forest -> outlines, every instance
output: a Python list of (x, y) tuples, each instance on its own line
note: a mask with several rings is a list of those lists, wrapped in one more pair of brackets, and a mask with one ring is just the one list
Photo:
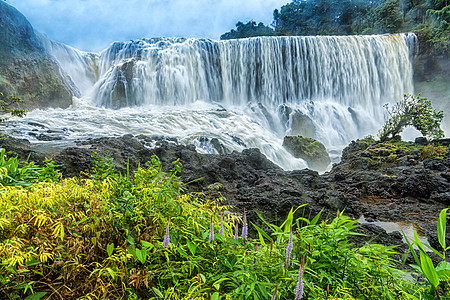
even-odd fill
[(361, 35), (406, 32), (415, 32), (421, 42), (421, 52), (435, 54), (450, 54), (450, 5), (448, 0), (295, 0), (273, 11), (273, 24), (266, 25), (251, 20), (246, 23), (238, 22), (235, 28), (221, 35), (221, 40), (260, 36), (314, 35)]

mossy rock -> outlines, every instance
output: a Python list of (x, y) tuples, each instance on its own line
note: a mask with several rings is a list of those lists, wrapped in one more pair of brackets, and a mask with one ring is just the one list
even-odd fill
[(324, 145), (320, 142), (314, 139), (310, 138), (305, 138), (301, 136), (286, 136), (283, 141), (283, 145), (294, 157), (304, 159), (307, 163), (309, 168), (320, 171), (324, 171), (330, 163), (330, 158), (328, 154)]
[(72, 104), (72, 92), (68, 83), (59, 66), (56, 62), (44, 48), (27, 19), (16, 9), (0, 0), (0, 92), (6, 95), (15, 95), (19, 97), (24, 101), (22, 105), (26, 108), (58, 107), (65, 108)]

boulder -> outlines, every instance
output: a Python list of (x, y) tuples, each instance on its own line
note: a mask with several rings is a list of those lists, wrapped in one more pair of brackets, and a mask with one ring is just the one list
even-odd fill
[(58, 65), (45, 50), (27, 19), (17, 10), (3, 1), (0, 1), (0, 92), (6, 95), (15, 95), (23, 99), (25, 108), (58, 107), (65, 108), (72, 104), (72, 94), (67, 80), (63, 75)]
[(323, 171), (327, 168), (331, 161), (329, 156), (324, 145), (318, 141), (311, 138), (307, 138), (300, 136), (286, 136), (283, 141), (283, 145), (294, 157), (304, 159), (307, 163), (309, 168), (320, 171)]
[(291, 114), (289, 119), (290, 121), (290, 132), (289, 130), (290, 135), (295, 136), (302, 136), (308, 138), (314, 138), (316, 134), (316, 127), (314, 123), (311, 118), (299, 111), (295, 111), (295, 112)]

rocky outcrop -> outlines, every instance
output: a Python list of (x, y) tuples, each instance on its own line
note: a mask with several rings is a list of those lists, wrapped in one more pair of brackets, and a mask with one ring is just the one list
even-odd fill
[[(91, 168), (92, 154), (96, 152), (111, 155), (118, 169), (125, 173), (128, 158), (132, 169), (142, 165), (154, 155), (158, 156), (167, 170), (172, 166), (172, 162), (178, 158), (183, 165), (181, 176), (184, 182), (196, 181), (187, 185), (186, 190), (195, 192), (219, 193), (226, 198), (227, 203), (232, 205), (238, 210), (247, 209), (249, 220), (258, 225), (264, 227), (257, 215), (260, 211), (270, 222), (281, 223), (290, 209), (303, 204), (308, 205), (299, 211), (297, 216), (311, 217), (323, 209), (322, 217), (332, 219), (338, 209), (355, 218), (363, 216), (367, 222), (357, 230), (366, 234), (372, 242), (388, 244), (401, 244), (401, 235), (397, 232), (389, 233), (369, 222), (376, 221), (406, 222), (414, 225), (425, 234), (433, 247), (439, 248), (436, 233), (436, 219), (440, 211), (450, 205), (450, 155), (447, 151), (444, 157), (423, 157), (422, 152), (416, 145), (380, 143), (368, 140), (352, 142), (343, 152), (342, 161), (334, 165), (331, 171), (321, 175), (314, 171), (306, 169), (287, 172), (275, 165), (256, 149), (247, 149), (241, 153), (235, 152), (221, 155), (203, 154), (196, 153), (194, 146), (186, 146), (178, 144), (176, 139), (166, 139), (159, 137), (125, 135), (121, 137), (92, 139), (78, 142), (76, 146), (44, 153), (27, 141), (9, 138), (0, 140), (0, 148), (5, 148), (25, 159), (31, 154), (30, 159), (40, 161), (52, 157), (61, 167), (66, 176), (75, 176), (86, 170)], [(220, 190), (208, 190), (209, 185), (222, 186)], [(360, 239), (354, 243), (362, 243)]]
[(6, 95), (15, 95), (23, 99), (25, 108), (49, 107), (68, 107), (72, 101), (72, 95), (58, 65), (43, 48), (32, 27), (25, 17), (14, 8), (3, 1), (0, 1), (0, 92)]
[(320, 171), (324, 171), (330, 163), (330, 158), (328, 154), (324, 145), (318, 141), (311, 138), (305, 138), (301, 136), (286, 136), (283, 141), (283, 145), (294, 157), (304, 159), (307, 163), (309, 168)]

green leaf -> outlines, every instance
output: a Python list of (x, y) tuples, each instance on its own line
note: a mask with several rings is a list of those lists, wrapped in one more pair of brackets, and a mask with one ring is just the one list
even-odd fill
[(448, 208), (441, 210), (437, 225), (437, 229), (438, 237), (439, 242), (443, 249), (447, 248), (446, 247), (445, 234), (446, 236), (446, 217)]
[(134, 246), (130, 245), (127, 250), (129, 254), (130, 254), (135, 258), (137, 258), (136, 254), (136, 250)]
[(211, 300), (215, 300), (219, 299), (219, 293), (218, 292), (214, 292), (211, 297)]
[(163, 298), (164, 298), (164, 296), (160, 290), (155, 287), (152, 287), (152, 289), (158, 297)]
[(319, 219), (321, 214), (322, 214), (323, 210), (323, 208), (311, 221), (309, 225), (316, 225)]
[(420, 262), (419, 259), (416, 254), (414, 250), (413, 246), (410, 242), (408, 238), (404, 232), (403, 231), (402, 229), (402, 233), (408, 245), (409, 251), (411, 251), (411, 253), (412, 253), (417, 265), (420, 266)]
[(151, 243), (143, 240), (141, 240), (141, 242), (142, 246), (146, 248), (148, 250), (152, 249), (154, 246), (155, 245)]
[(293, 218), (296, 211), (300, 208), (305, 206), (307, 204), (303, 204), (303, 205), (298, 206), (294, 211), (292, 207), (286, 219), (280, 227), (282, 228), (284, 225), (284, 232), (290, 232), (290, 227), (293, 223)]
[(145, 263), (147, 257), (147, 253), (146, 249), (140, 249), (136, 248), (136, 251), (135, 251), (137, 259), (143, 264)]
[(252, 224), (258, 232), (260, 242), (263, 247), (265, 245), (264, 238), (266, 238), (268, 240), (272, 239), (259, 227), (252, 222), (251, 222)]
[(439, 278), (435, 268), (430, 257), (423, 251), (420, 250), (420, 255), (421, 267), (424, 274), (427, 279), (434, 287), (435, 289), (439, 284)]
[(437, 275), (438, 273), (439, 278), (445, 281), (449, 281), (450, 279), (450, 263), (445, 261), (441, 261), (437, 266), (436, 269)]
[(196, 254), (197, 246), (196, 244), (192, 243), (189, 241), (187, 241), (187, 245), (189, 250), (190, 250), (191, 254), (194, 255)]
[(107, 250), (108, 256), (111, 256), (113, 252), (114, 248), (114, 243), (111, 243), (107, 245)]
[(36, 300), (40, 299), (46, 295), (48, 293), (46, 292), (36, 292), (38, 293), (33, 293), (33, 294), (26, 297), (25, 300)]

